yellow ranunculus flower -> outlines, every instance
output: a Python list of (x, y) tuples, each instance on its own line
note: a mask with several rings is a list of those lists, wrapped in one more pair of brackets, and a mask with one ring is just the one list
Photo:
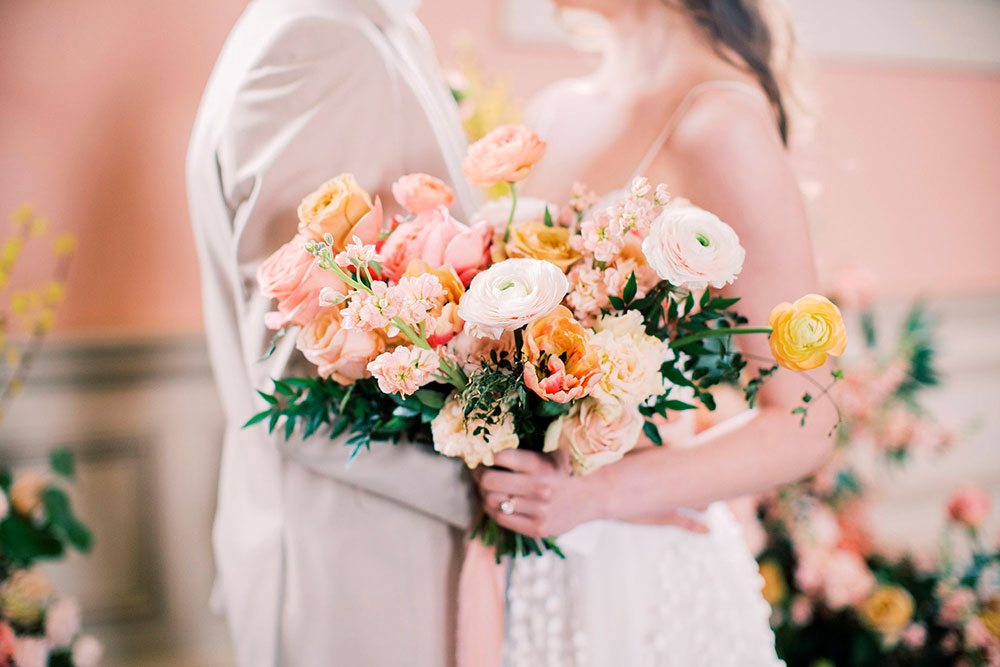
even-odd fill
[(819, 367), (826, 361), (828, 353), (838, 357), (843, 353), (847, 342), (846, 332), (840, 310), (830, 301), (821, 295), (809, 294), (797, 300), (794, 304), (785, 302), (778, 305), (771, 311), (768, 322), (773, 330), (770, 336), (770, 349), (776, 361), (783, 367), (797, 371), (804, 371)]
[(554, 226), (550, 227), (541, 222), (527, 222), (513, 230), (509, 241), (506, 245), (506, 257), (524, 257), (548, 261), (560, 267), (564, 272), (581, 257), (569, 244), (570, 232), (567, 228)]
[(909, 592), (899, 586), (891, 585), (878, 587), (861, 605), (860, 614), (863, 620), (871, 627), (887, 637), (894, 637), (899, 635), (911, 621), (915, 607), (914, 601)]
[(787, 585), (781, 568), (777, 563), (772, 560), (765, 560), (759, 563), (759, 570), (763, 580), (762, 595), (767, 602), (773, 606), (781, 602), (787, 596)]

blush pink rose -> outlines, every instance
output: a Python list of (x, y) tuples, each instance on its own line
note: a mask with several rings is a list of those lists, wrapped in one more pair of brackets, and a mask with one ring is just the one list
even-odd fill
[(563, 447), (570, 456), (575, 471), (579, 474), (587, 474), (618, 460), (635, 447), (642, 429), (643, 419), (637, 408), (630, 407), (623, 410), (618, 418), (610, 422), (604, 420), (599, 411), (599, 404), (592, 399), (587, 399), (576, 404), (570, 413), (551, 424), (545, 435), (545, 450), (550, 452)]
[(369, 376), (367, 365), (386, 349), (385, 340), (377, 333), (356, 328), (346, 329), (341, 327), (339, 311), (334, 307), (323, 312), (299, 331), (296, 346), (309, 361), (317, 365), (319, 375), (345, 385)]
[(345, 285), (335, 274), (319, 267), (318, 260), (305, 249), (308, 238), (299, 235), (282, 247), (261, 264), (257, 272), (257, 280), (262, 295), (279, 300), (277, 313), (271, 313), (266, 319), (267, 327), (277, 330), (291, 323), (303, 326), (314, 320), (322, 308), (318, 295), (325, 287), (341, 293), (345, 292)]
[(532, 167), (544, 154), (546, 145), (535, 132), (522, 125), (512, 124), (498, 127), (470, 146), (461, 170), (470, 184), (482, 187), (488, 187), (501, 182), (518, 182), (527, 177)]
[(415, 215), (438, 206), (443, 206), (450, 209), (454, 202), (454, 193), (442, 180), (424, 173), (415, 173), (402, 176), (392, 186), (392, 193), (397, 202), (409, 212)]
[(966, 484), (957, 488), (953, 493), (948, 502), (948, 512), (951, 519), (972, 528), (979, 528), (990, 513), (991, 501), (990, 497), (981, 486), (974, 484)]
[(383, 266), (388, 276), (396, 282), (401, 278), (410, 262), (415, 259), (423, 260), (434, 269), (449, 264), (455, 271), (465, 286), (469, 285), (472, 279), (489, 261), (489, 252), (492, 233), (485, 223), (470, 227), (452, 218), (445, 206), (436, 206), (421, 213), (411, 220), (403, 223), (387, 238), (380, 252), (383, 258)]

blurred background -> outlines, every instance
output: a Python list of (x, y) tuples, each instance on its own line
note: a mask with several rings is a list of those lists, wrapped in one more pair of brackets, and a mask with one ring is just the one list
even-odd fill
[[(72, 493), (78, 512), (93, 528), (97, 546), (90, 557), (74, 557), (50, 569), (59, 586), (80, 597), (87, 627), (105, 642), (107, 664), (230, 665), (223, 624), (207, 610), (213, 571), (209, 543), (221, 433), (221, 416), (203, 342), (199, 278), (184, 190), (184, 160), (191, 124), (211, 67), (245, 0), (153, 2), (0, 1), (0, 212), (30, 201), (56, 232), (73, 232), (78, 244), (54, 327), (21, 395), (0, 424), (0, 458), (14, 467), (36, 464), (55, 446), (68, 446), (78, 456), (79, 480)], [(876, 317), (892, 326), (915, 297), (923, 298), (940, 324), (938, 339), (943, 385), (928, 395), (936, 416), (957, 429), (957, 445), (948, 455), (897, 473), (877, 500), (876, 519), (883, 540), (932, 545), (944, 522), (943, 501), (958, 481), (976, 480), (1000, 500), (1000, 244), (1000, 6), (995, 0), (788, 0), (807, 69), (803, 88), (813, 110), (811, 135), (794, 152), (809, 203), (819, 264), (827, 285), (845, 267), (870, 269), (878, 286)], [(443, 65), (456, 65), (473, 54), (481, 71), (508, 82), (511, 99), (523, 101), (550, 80), (590, 70), (598, 56), (574, 50), (547, 2), (536, 0), (465, 1), (425, 0), (419, 14), (433, 37)], [(42, 282), (53, 269), (41, 261), (20, 264), (17, 281)]]

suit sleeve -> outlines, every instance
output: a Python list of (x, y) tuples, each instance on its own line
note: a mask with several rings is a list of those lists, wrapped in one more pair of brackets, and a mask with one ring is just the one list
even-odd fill
[[(229, 251), (237, 264), (233, 297), (243, 360), (251, 386), (245, 390), (270, 389), (270, 378), (294, 375), (290, 365), (302, 362), (294, 348), (294, 335), (285, 336), (268, 362), (259, 361), (272, 339), (262, 317), (274, 304), (259, 293), (254, 276), (258, 264), (295, 233), (297, 202), (320, 183), (341, 172), (353, 172), (362, 186), (382, 193), (402, 173), (403, 113), (421, 113), (416, 105), (409, 105), (379, 30), (369, 22), (353, 24), (337, 19), (312, 18), (290, 22), (277, 30), (250, 67), (223, 121), (217, 156), (220, 185), (233, 230)], [(331, 440), (321, 431), (306, 440), (296, 436), (286, 442), (281, 434), (268, 435), (264, 424), (257, 424), (255, 437), (267, 437), (286, 455), (318, 473), (406, 505), (460, 527), (471, 525), (474, 503), (468, 476), (462, 463), (409, 444), (375, 443), (348, 465), (348, 450), (343, 439)], [(298, 374), (316, 372), (310, 365)]]

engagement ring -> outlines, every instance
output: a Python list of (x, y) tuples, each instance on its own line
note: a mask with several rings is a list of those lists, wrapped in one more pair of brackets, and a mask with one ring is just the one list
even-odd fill
[(512, 498), (508, 497), (508, 498), (502, 501), (499, 506), (500, 512), (505, 515), (512, 515), (514, 512), (514, 504)]

